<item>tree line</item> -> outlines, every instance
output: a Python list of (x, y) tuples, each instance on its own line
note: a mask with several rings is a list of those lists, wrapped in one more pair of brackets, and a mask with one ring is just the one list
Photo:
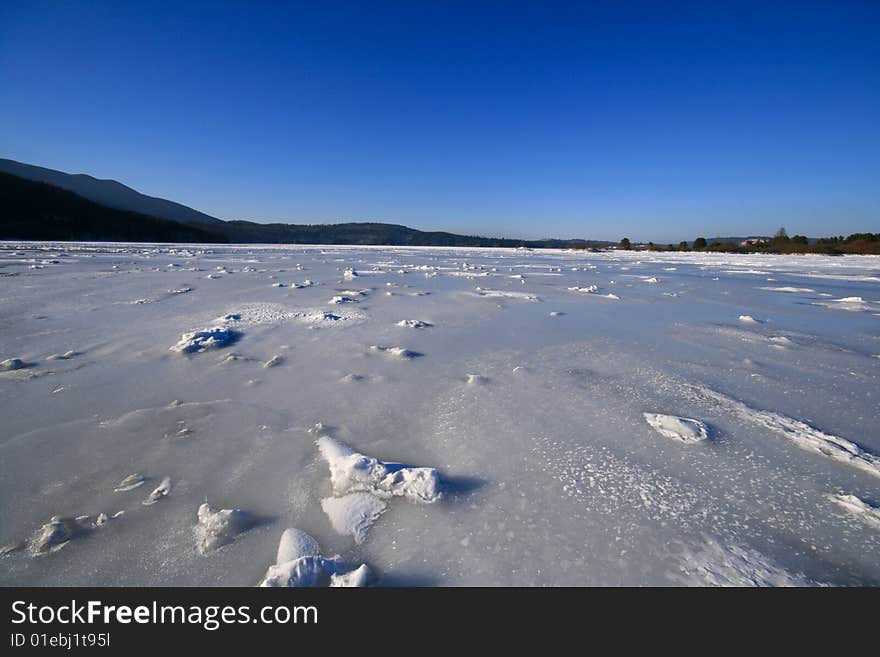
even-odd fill
[(789, 236), (786, 230), (783, 226), (770, 238), (755, 238), (739, 242), (713, 240), (710, 244), (705, 237), (698, 237), (691, 243), (682, 240), (677, 246), (673, 244), (660, 245), (650, 242), (640, 247), (634, 246), (628, 237), (622, 238), (618, 244), (618, 249), (627, 250), (642, 248), (652, 251), (751, 253), (765, 253), (786, 254), (813, 253), (833, 255), (850, 254), (880, 254), (880, 233), (854, 233), (847, 236), (833, 236), (820, 238), (812, 241), (804, 235)]

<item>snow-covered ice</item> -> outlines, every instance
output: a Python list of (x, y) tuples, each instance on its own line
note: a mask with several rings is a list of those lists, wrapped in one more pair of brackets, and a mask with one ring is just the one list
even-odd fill
[[(777, 256), (702, 253), (273, 245), (202, 245), (0, 242), (0, 556), (0, 585), (230, 586), (377, 583), (381, 585), (880, 585), (880, 429), (880, 257)], [(328, 305), (335, 295), (356, 301)]]

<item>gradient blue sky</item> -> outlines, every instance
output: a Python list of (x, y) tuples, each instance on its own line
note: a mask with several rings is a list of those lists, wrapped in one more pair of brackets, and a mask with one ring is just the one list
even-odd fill
[(208, 3), (11, 1), (0, 3), (0, 156), (58, 169), (119, 180), (143, 192), (176, 200), (219, 217), (308, 223), (376, 219), (420, 228), (528, 237), (549, 236), (676, 241), (697, 236), (770, 233), (780, 226), (811, 235), (880, 229), (880, 2), (737, 3), (617, 2), (542, 3), (408, 2)]

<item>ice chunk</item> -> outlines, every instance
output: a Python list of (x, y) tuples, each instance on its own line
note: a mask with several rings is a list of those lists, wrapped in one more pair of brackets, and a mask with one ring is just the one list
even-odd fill
[(267, 368), (271, 368), (279, 365), (284, 362), (284, 358), (279, 355), (275, 355), (264, 363), (263, 367)]
[(411, 467), (396, 463), (386, 463), (357, 452), (347, 445), (327, 435), (322, 435), (316, 442), (322, 456), (328, 464), (334, 491), (339, 494), (363, 491), (387, 498), (400, 496), (417, 502), (430, 503), (437, 501), (442, 495), (441, 485), (439, 473), (435, 469), (426, 467)]
[(225, 347), (235, 342), (241, 335), (239, 331), (224, 327), (214, 327), (212, 328), (183, 334), (179, 342), (170, 348), (170, 350), (182, 353), (195, 353), (202, 352), (208, 349)]
[[(304, 587), (353, 586), (366, 586), (372, 578), (369, 568), (364, 564), (356, 569), (339, 559), (330, 559), (319, 556), (305, 556), (286, 562), (270, 566), (260, 585), (262, 587)], [(345, 576), (351, 574), (350, 578)]]
[(165, 477), (157, 487), (143, 500), (142, 504), (146, 506), (153, 505), (168, 495), (171, 490), (171, 481), (170, 477)]
[(134, 473), (127, 476), (114, 488), (114, 492), (126, 492), (137, 488), (145, 483), (146, 479), (144, 476), (139, 473)]
[(393, 347), (378, 345), (372, 345), (369, 350), (387, 354), (388, 356), (404, 360), (416, 358), (422, 356), (422, 354), (402, 347)]
[(707, 425), (699, 420), (670, 415), (651, 413), (643, 413), (646, 422), (661, 435), (688, 444), (693, 444), (707, 439), (709, 435), (709, 429)]
[(374, 577), (372, 572), (367, 564), (363, 564), (352, 571), (331, 574), (330, 583), (330, 587), (366, 587), (373, 581)]
[(196, 528), (196, 534), (199, 551), (204, 553), (232, 542), (236, 536), (252, 527), (254, 523), (254, 518), (250, 513), (237, 509), (221, 509), (216, 511), (206, 502), (199, 507), (197, 515), (198, 522)]
[[(93, 530), (106, 524), (110, 520), (105, 513), (100, 513), (95, 516), (86, 515), (75, 517), (65, 517), (55, 516), (47, 523), (42, 526), (30, 541), (30, 550), (36, 556), (55, 552), (66, 546), (69, 541), (89, 533)], [(119, 513), (113, 516), (118, 517)]]
[(336, 586), (361, 587), (369, 585), (374, 579), (372, 572), (365, 563), (358, 566), (348, 564), (337, 558), (330, 559), (320, 556), (320, 546), (311, 536), (295, 528), (288, 528), (283, 532), (276, 555), (276, 564), (269, 567), (259, 586), (264, 587), (319, 587)]
[(431, 327), (433, 326), (433, 324), (419, 320), (411, 319), (406, 319), (399, 321), (396, 325), (401, 327), (405, 327), (419, 329)]
[(25, 367), (24, 361), (18, 358), (10, 358), (0, 362), (0, 371), (11, 371), (21, 369)]

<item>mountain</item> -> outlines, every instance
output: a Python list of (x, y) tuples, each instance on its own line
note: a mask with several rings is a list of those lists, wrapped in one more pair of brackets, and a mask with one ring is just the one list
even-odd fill
[[(213, 218), (171, 201), (145, 196), (115, 181), (103, 181), (84, 175), (73, 175), (0, 159), (2, 190), (0, 194), (0, 239), (33, 239), (160, 242), (167, 241), (218, 243), (270, 243), (431, 246), (561, 248), (572, 246), (579, 248), (608, 246), (611, 242), (599, 241), (549, 239), (533, 240), (460, 235), (441, 231), (421, 231), (400, 225), (371, 222), (354, 222), (335, 224), (267, 224), (245, 221), (224, 221)], [(145, 208), (157, 208), (157, 211), (134, 211), (120, 207), (120, 199)], [(176, 220), (169, 218), (169, 208), (186, 218)], [(108, 195), (113, 198), (109, 203), (98, 199)], [(4, 167), (24, 174), (2, 172)], [(71, 190), (73, 184), (83, 191)], [(193, 213), (202, 219), (192, 219)]]
[(186, 223), (205, 224), (218, 224), (221, 220), (178, 203), (164, 199), (145, 195), (114, 180), (101, 180), (85, 174), (71, 174), (51, 169), (21, 163), (13, 160), (0, 158), (0, 172), (14, 175), (29, 180), (47, 183), (75, 193), (82, 197), (110, 208), (135, 212), (154, 217)]
[(159, 242), (222, 242), (222, 237), (207, 231), (204, 225), (187, 224), (103, 206), (64, 189), (45, 183), (28, 180), (10, 174), (0, 173), (0, 239)]

